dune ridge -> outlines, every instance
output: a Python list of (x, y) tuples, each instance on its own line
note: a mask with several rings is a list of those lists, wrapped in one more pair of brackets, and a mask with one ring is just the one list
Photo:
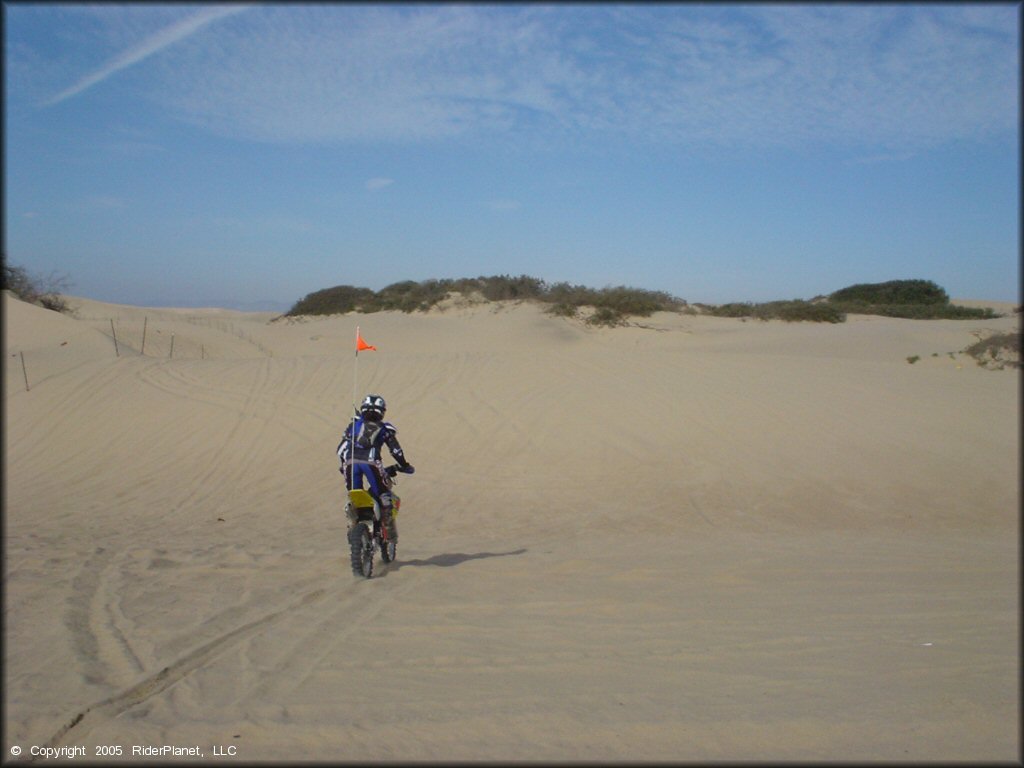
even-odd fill
[[(165, 744), (233, 745), (243, 760), (1018, 760), (1019, 372), (985, 370), (961, 353), (979, 334), (1019, 329), (1019, 316), (973, 321), (915, 321), (852, 315), (845, 324), (793, 324), (659, 313), (622, 328), (594, 328), (515, 302), (452, 305), (442, 311), (275, 319), (275, 313), (130, 307), (72, 297), (73, 318), (5, 297), (5, 745)], [(370, 391), (384, 395), (416, 475), (400, 478), (399, 559), (370, 581), (357, 581), (348, 568), (335, 448), (356, 398)], [(358, 355), (358, 390), (353, 394), (355, 325), (378, 351)]]

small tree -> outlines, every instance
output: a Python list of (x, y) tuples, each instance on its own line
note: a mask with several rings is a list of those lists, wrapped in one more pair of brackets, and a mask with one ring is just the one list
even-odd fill
[(26, 298), (34, 292), (33, 287), (27, 273), (22, 267), (9, 265), (4, 257), (3, 264), (3, 290), (9, 290), (19, 297), (25, 300), (31, 300)]
[(8, 264), (5, 255), (3, 261), (3, 289), (11, 291), (23, 301), (40, 305), (48, 309), (66, 313), (69, 309), (63, 295), (69, 290), (71, 283), (68, 277), (53, 271), (43, 276), (31, 275), (22, 267)]

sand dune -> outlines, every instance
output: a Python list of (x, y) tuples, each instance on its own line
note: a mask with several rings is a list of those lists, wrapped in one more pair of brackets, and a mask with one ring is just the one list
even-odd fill
[[(844, 325), (790, 324), (659, 313), (627, 328), (599, 329), (548, 316), (531, 304), (485, 304), (412, 315), (393, 313), (275, 320), (272, 313), (129, 307), (73, 298), (76, 317), (63, 316), (5, 297), (5, 750), (43, 746), (135, 746), (232, 747), (243, 761), (524, 760), (1019, 760), (1019, 372), (983, 370), (960, 351), (986, 332), (1019, 328), (1019, 315), (983, 321), (915, 321), (853, 316)], [(417, 475), (402, 478), (399, 559), (370, 580), (357, 580), (349, 570), (335, 447), (353, 404), (354, 326), (379, 350), (358, 355), (358, 395), (382, 393)]]

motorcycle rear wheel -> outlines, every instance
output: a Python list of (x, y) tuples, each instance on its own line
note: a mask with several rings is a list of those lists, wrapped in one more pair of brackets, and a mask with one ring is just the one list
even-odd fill
[(396, 556), (397, 544), (397, 540), (393, 539), (381, 540), (381, 555), (383, 562), (388, 563), (393, 562)]
[(351, 550), (351, 564), (354, 575), (369, 578), (373, 576), (373, 548), (372, 537), (368, 526), (361, 522), (354, 525), (349, 534), (349, 539)]

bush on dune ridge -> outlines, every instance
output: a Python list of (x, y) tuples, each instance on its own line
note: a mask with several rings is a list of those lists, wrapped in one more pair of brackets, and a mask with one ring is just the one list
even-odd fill
[(991, 308), (969, 308), (951, 304), (947, 292), (932, 281), (920, 280), (896, 280), (875, 284), (856, 284), (835, 292), (828, 297), (828, 303), (843, 312), (859, 314), (868, 314), (911, 319), (963, 319), (992, 318), (997, 316)]
[[(286, 316), (337, 314), (352, 312), (400, 311), (404, 312), (427, 311), (454, 293), (482, 296), (487, 301), (532, 300), (547, 305), (547, 313), (561, 317), (577, 317), (584, 306), (592, 309), (585, 321), (593, 325), (620, 326), (631, 316), (647, 317), (658, 311), (677, 312), (690, 309), (686, 301), (664, 292), (621, 286), (598, 289), (562, 282), (550, 284), (540, 279), (528, 276), (497, 275), (486, 277), (396, 282), (378, 291), (346, 285), (336, 286), (309, 294), (287, 311)], [(873, 314), (912, 319), (969, 319), (998, 317), (991, 309), (975, 309), (952, 305), (944, 289), (929, 280), (898, 280), (884, 283), (853, 285), (812, 301), (798, 299), (760, 303), (729, 303), (703, 309), (713, 316), (772, 320), (842, 323), (848, 314)]]
[(803, 321), (840, 323), (846, 320), (845, 314), (835, 307), (825, 303), (816, 303), (799, 300), (791, 301), (779, 301), (756, 304), (750, 303), (731, 303), (712, 308), (710, 314), (721, 317), (752, 318), (763, 320), (778, 319), (790, 322)]
[(944, 305), (949, 303), (947, 292), (932, 281), (918, 280), (895, 280), (881, 283), (852, 285), (832, 293), (829, 298), (831, 302), (868, 305)]
[(2, 257), (2, 288), (10, 291), (21, 300), (58, 312), (67, 313), (70, 309), (63, 295), (72, 286), (69, 278), (54, 271), (44, 276), (29, 274), (24, 267), (8, 264), (6, 256)]
[(341, 314), (354, 311), (362, 311), (367, 302), (373, 299), (375, 295), (373, 291), (367, 288), (359, 288), (347, 285), (340, 285), (309, 294), (293, 306), (286, 315), (306, 315)]
[(801, 300), (768, 302), (759, 304), (747, 303), (730, 303), (711, 308), (710, 313), (716, 316), (797, 321), (844, 322), (847, 314), (867, 314), (909, 319), (983, 319), (999, 317), (991, 308), (970, 308), (951, 304), (946, 291), (932, 281), (918, 280), (897, 280), (874, 284), (856, 284), (835, 292), (821, 300), (807, 301)]
[(533, 300), (549, 305), (548, 312), (562, 316), (575, 316), (580, 307), (589, 306), (596, 310), (586, 321), (596, 325), (619, 325), (629, 316), (647, 316), (657, 311), (678, 311), (687, 303), (666, 293), (620, 286), (597, 290), (567, 283), (548, 284), (544, 281), (525, 275), (517, 276), (500, 275), (487, 277), (396, 282), (377, 292), (368, 289), (344, 285), (317, 291), (306, 296), (290, 309), (287, 316), (344, 313), (354, 311), (366, 313), (390, 310), (408, 312), (428, 310), (453, 293), (468, 295), (478, 294), (488, 301)]
[(934, 319), (949, 319), (953, 320), (970, 319), (989, 319), (1001, 316), (989, 308), (972, 308), (949, 304), (945, 305), (925, 304), (857, 305), (833, 304), (836, 308), (852, 314), (866, 314), (907, 319), (929, 320)]

